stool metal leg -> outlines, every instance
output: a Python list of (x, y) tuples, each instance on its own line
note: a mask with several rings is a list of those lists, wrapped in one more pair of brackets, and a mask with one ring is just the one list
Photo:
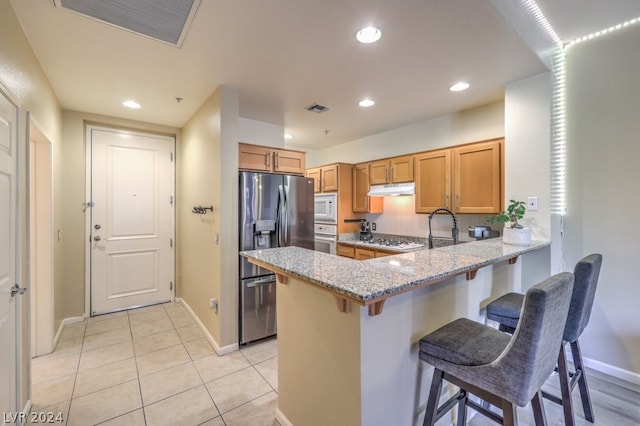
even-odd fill
[(591, 401), (582, 359), (581, 351), (577, 340), (570, 343), (576, 374), (581, 374), (578, 383), (579, 389), (585, 417), (589, 422), (594, 423), (595, 419)]
[(561, 396), (561, 402), (563, 409), (564, 417), (566, 426), (575, 426), (575, 421), (572, 400), (572, 390), (570, 382), (569, 372), (565, 350), (564, 351), (566, 342), (562, 342), (559, 353), (557, 366), (557, 370), (559, 375)]
[(430, 389), (427, 406), (423, 423), (423, 426), (433, 426), (436, 420), (437, 420), (436, 413), (441, 392), (442, 388), (444, 372), (436, 368), (434, 372)]

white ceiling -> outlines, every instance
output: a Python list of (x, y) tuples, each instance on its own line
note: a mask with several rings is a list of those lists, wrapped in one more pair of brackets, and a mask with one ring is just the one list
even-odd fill
[[(542, 64), (488, 0), (323, 0), (319, 1), (285, 0), (202, 1), (181, 49), (54, 7), (52, 0), (11, 0), (12, 6), (63, 108), (172, 126), (181, 127), (221, 83), (239, 89), (241, 116), (284, 126), (294, 137), (293, 146), (322, 148), (501, 99), (505, 84), (545, 71)], [(537, 0), (540, 8), (563, 41), (640, 16), (640, 0)], [(355, 41), (356, 30), (373, 23), (383, 31), (382, 40), (368, 46)], [(473, 85), (464, 93), (450, 93), (449, 84), (464, 79)], [(328, 105), (332, 109), (318, 115), (303, 108), (315, 102)], [(126, 99), (134, 99), (143, 105), (140, 110), (128, 110), (120, 104)], [(367, 110), (357, 106), (357, 101), (370, 96), (377, 104)]]

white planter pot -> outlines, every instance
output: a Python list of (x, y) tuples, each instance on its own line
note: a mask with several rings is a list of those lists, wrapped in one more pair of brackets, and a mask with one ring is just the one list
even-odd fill
[(506, 244), (521, 246), (527, 246), (531, 244), (531, 232), (529, 228), (511, 228), (506, 225), (503, 231), (503, 242)]

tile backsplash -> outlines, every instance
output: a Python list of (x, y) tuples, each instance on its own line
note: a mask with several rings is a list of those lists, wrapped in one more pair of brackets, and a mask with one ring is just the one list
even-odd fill
[[(389, 234), (411, 236), (424, 238), (428, 237), (428, 214), (415, 214), (414, 196), (404, 196), (402, 197), (384, 197), (384, 212), (380, 214), (367, 214), (366, 217), (369, 222), (375, 222), (377, 227), (375, 232)], [(465, 241), (474, 240), (468, 236), (467, 227), (475, 225), (487, 225), (485, 219), (487, 215), (469, 214), (457, 215), (460, 240)], [(438, 214), (432, 218), (432, 234), (437, 237), (451, 237), (452, 219), (448, 214)], [(502, 225), (498, 225), (491, 228), (501, 230)]]

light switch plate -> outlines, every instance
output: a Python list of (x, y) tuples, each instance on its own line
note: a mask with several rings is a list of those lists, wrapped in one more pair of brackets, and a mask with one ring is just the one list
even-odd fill
[(537, 211), (538, 209), (538, 198), (536, 197), (528, 197), (527, 206), (527, 210), (532, 211)]

